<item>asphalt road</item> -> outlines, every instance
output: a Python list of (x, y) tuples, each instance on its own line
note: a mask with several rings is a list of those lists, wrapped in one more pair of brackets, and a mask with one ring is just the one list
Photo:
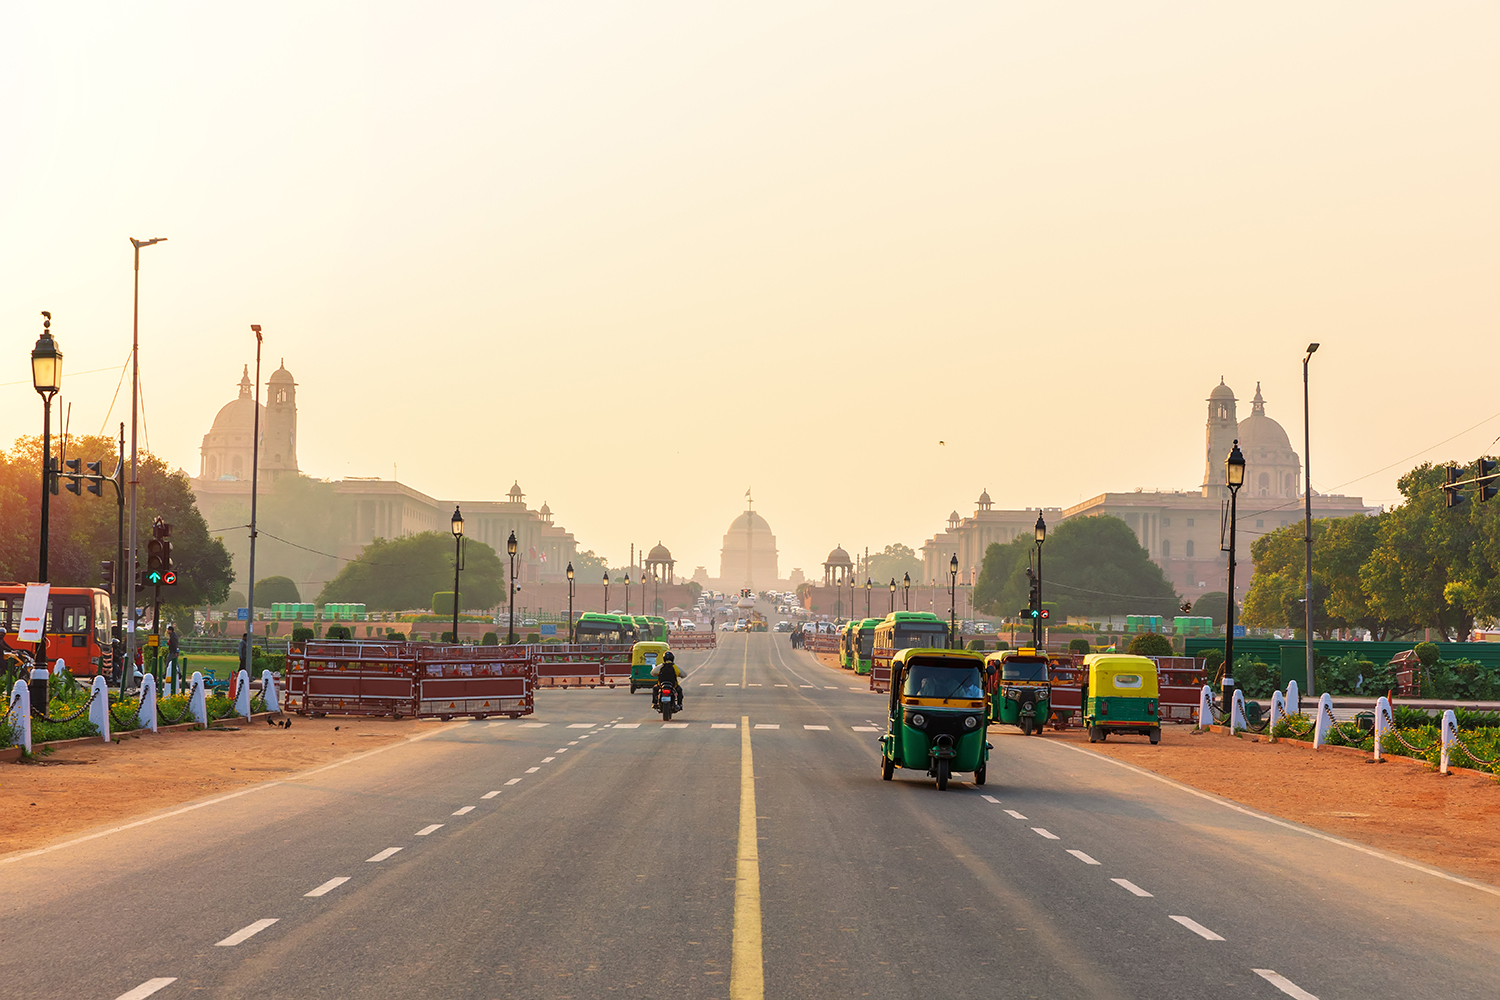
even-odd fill
[(850, 675), (818, 665), (779, 634), (721, 635), (718, 650), (681, 657), (690, 669), (685, 713), (664, 728), (644, 692), (540, 692), (536, 716), (522, 721), (433, 723), (422, 738), (91, 840), (0, 862), (0, 993), (5, 998), (214, 998), (973, 997), (1488, 997), (1500, 992), (1500, 893), (1240, 809), (1063, 743), (996, 726), (988, 786), (957, 780), (942, 794), (919, 772), (881, 781), (876, 742), (886, 704)]

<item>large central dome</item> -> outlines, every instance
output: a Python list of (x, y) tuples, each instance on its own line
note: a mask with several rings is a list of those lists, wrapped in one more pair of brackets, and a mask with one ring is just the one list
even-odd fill
[(753, 526), (751, 530), (768, 532), (771, 530), (764, 518), (752, 511), (746, 511), (733, 520), (727, 531), (732, 532), (743, 532), (747, 530), (747, 526)]
[(747, 510), (733, 520), (723, 537), (720, 577), (723, 587), (764, 589), (773, 586), (779, 578), (775, 537), (765, 519), (755, 512)]

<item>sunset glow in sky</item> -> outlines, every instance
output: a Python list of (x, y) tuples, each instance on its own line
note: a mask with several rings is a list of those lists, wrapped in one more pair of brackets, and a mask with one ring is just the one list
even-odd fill
[(1257, 383), (1300, 454), (1302, 349), (1313, 340), (1313, 487), (1393, 503), (1396, 478), (1418, 461), (1472, 460), (1500, 437), (1500, 397), (1486, 388), (1500, 313), (1500, 8), (1485, 2), (1361, 3), (315, 3), (220, 4), (8, 3), (0, 8), (0, 283), (0, 445), (41, 429), (27, 358), (46, 308), (65, 357), (63, 402), (83, 433), (128, 419), (128, 384), (108, 411), (130, 344), (131, 236), (170, 238), (142, 252), (141, 360), (149, 447), (196, 476), (201, 438), (255, 355), (250, 323), (264, 325), (267, 375), (283, 357), (299, 383), (299, 465), (315, 477), (392, 476), (438, 499), (500, 499), (514, 479), (588, 547), (622, 563), (631, 542), (669, 545), (682, 568), (717, 567), (720, 538), (750, 485), (781, 546), (781, 570), (813, 570), (832, 546), (918, 545), (987, 488), (998, 507), (1066, 506), (1107, 490), (1196, 487), (1201, 481), (1205, 396), (1223, 375), (1247, 411)]

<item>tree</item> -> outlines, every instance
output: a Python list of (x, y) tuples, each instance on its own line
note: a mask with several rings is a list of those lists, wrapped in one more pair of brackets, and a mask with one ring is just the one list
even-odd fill
[[(1214, 627), (1223, 627), (1227, 621), (1227, 592), (1213, 591), (1202, 595), (1193, 603), (1192, 615), (1199, 617), (1212, 617)], [(1237, 608), (1237, 620), (1239, 617)]]
[(883, 583), (888, 585), (890, 580), (895, 580), (899, 586), (906, 574), (910, 574), (914, 581), (920, 580), (922, 575), (922, 561), (917, 552), (907, 545), (900, 543), (887, 544), (883, 550), (870, 556), (866, 575), (878, 584)]
[(283, 576), (271, 576), (256, 582), (256, 606), (260, 608), (268, 608), (277, 603), (302, 603), (297, 586), (290, 578)]
[(592, 584), (601, 582), (603, 574), (607, 568), (607, 558), (596, 555), (592, 550), (577, 552), (571, 560), (575, 570), (575, 580)]
[[(1137, 540), (1133, 531), (1119, 518), (1105, 515), (1070, 519), (1051, 531), (1043, 547), (1043, 593), (1046, 604), (1056, 606), (1059, 615), (1174, 614), (1180, 601), (1174, 589)], [(992, 614), (1012, 616), (1028, 602), (1028, 584), (1025, 572), (1035, 541), (1026, 534), (1006, 545), (992, 544), (986, 554), (975, 590), (975, 606)]]
[[(296, 582), (330, 578), (339, 570), (339, 558), (327, 553), (335, 541), (346, 537), (353, 520), (351, 498), (337, 493), (333, 484), (303, 475), (283, 475), (270, 482), (262, 481), (256, 511), (258, 536), (256, 547), (257, 568), (269, 575), (284, 575)], [(224, 541), (238, 566), (248, 566), (250, 508), (247, 496), (228, 496), (213, 502), (204, 514), (214, 526), (222, 529)]]
[[(318, 603), (350, 601), (364, 603), (372, 610), (392, 611), (429, 607), (433, 594), (445, 586), (452, 588), (454, 543), (448, 532), (428, 532), (392, 540), (374, 539), (324, 587)], [(467, 538), (464, 553), (465, 566), (461, 578), (461, 602), (469, 607), (488, 608), (499, 604), (505, 595), (504, 567), (494, 550), (483, 543)]]
[(1133, 637), (1127, 650), (1131, 654), (1145, 656), (1175, 656), (1175, 651), (1170, 640), (1165, 636), (1155, 633), (1144, 633)]

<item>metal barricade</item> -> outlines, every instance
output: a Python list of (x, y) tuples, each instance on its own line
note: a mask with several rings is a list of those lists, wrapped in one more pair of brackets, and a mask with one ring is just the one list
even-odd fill
[(619, 684), (628, 685), (631, 671), (631, 646), (627, 644), (552, 644), (531, 647), (536, 686), (551, 688), (584, 688), (613, 687)]
[(716, 648), (716, 634), (713, 630), (695, 631), (682, 630), (669, 632), (668, 639), (669, 646), (674, 649), (709, 649)]
[(514, 719), (534, 712), (533, 691), (536, 677), (535, 646), (478, 646), (422, 645), (416, 648), (418, 689), (416, 714), (420, 717), (436, 717), (444, 720), (466, 714), (481, 719), (491, 715), (503, 715)]
[(336, 714), (403, 717), (417, 714), (415, 644), (396, 642), (307, 642), (299, 649), (290, 649), (286, 658), (287, 710), (306, 715)]
[(1206, 680), (1203, 661), (1190, 657), (1155, 657), (1158, 667), (1159, 703), (1159, 718), (1161, 722), (1195, 723), (1201, 689)]
[(1084, 670), (1081, 656), (1068, 655), (1049, 658), (1049, 675), (1051, 683), (1049, 704), (1053, 726), (1061, 729), (1075, 724), (1082, 725), (1082, 685)]
[(872, 666), (869, 681), (870, 690), (881, 693), (889, 692), (891, 680), (891, 662), (896, 650), (876, 648), (872, 653)]

